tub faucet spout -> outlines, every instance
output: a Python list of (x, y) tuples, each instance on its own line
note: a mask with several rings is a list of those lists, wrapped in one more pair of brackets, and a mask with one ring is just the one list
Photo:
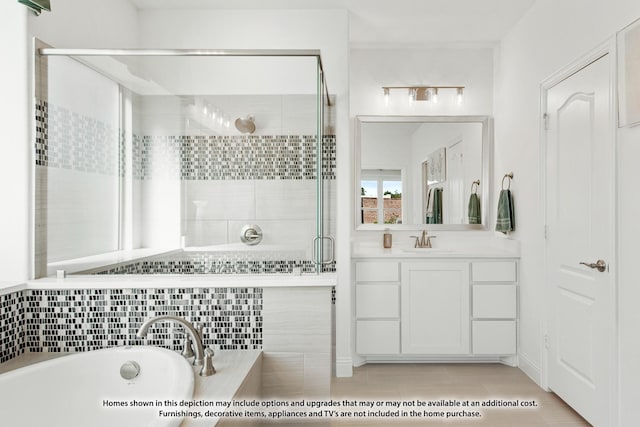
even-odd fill
[[(189, 335), (194, 346), (195, 354), (195, 359), (193, 364), (200, 366), (204, 364), (205, 352), (201, 335), (195, 327), (189, 322), (177, 316), (165, 315), (160, 315), (147, 320), (142, 324), (137, 333), (137, 337), (146, 337), (149, 327), (154, 323), (162, 321), (172, 321), (178, 323), (183, 326)], [(201, 375), (204, 375), (201, 371)]]

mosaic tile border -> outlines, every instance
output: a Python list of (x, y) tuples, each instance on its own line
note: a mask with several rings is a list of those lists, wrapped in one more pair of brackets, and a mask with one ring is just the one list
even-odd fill
[[(132, 158), (134, 179), (164, 178), (169, 179), (196, 180), (316, 179), (316, 136), (312, 135), (163, 135), (159, 136), (143, 135), (133, 135), (133, 149)], [(36, 137), (34, 145), (36, 165), (116, 176), (124, 174), (125, 168), (125, 134), (111, 125), (38, 99), (35, 104)], [(322, 162), (322, 175), (324, 179), (335, 179), (336, 142), (335, 135), (327, 135), (323, 137)]]
[(0, 363), (3, 363), (23, 353), (25, 344), (25, 334), (24, 330), (25, 320), (24, 296), (23, 291), (0, 295)]
[(136, 331), (146, 319), (159, 315), (175, 315), (203, 326), (203, 342), (215, 349), (233, 350), (262, 349), (262, 315), (263, 293), (261, 288), (173, 288), (169, 289), (100, 289), (78, 290), (25, 290), (26, 311), (24, 323), (26, 328), (25, 347), (29, 352), (74, 352), (89, 351), (107, 347), (129, 345), (155, 345), (178, 351), (182, 351), (182, 329), (171, 322), (160, 322), (151, 327), (146, 338), (136, 338)]
[[(261, 274), (316, 274), (316, 266), (312, 261), (296, 259), (257, 259), (253, 256), (213, 253), (190, 253), (176, 254), (170, 257), (165, 256), (153, 257), (95, 271), (85, 271), (77, 274), (116, 275), (121, 274), (125, 275), (146, 274), (151, 275), (174, 274), (190, 275), (197, 274), (232, 274), (236, 275)], [(321, 273), (336, 272), (335, 262), (322, 266)]]
[(122, 150), (123, 136), (116, 127), (93, 118), (82, 115), (38, 99), (35, 110), (36, 128), (35, 155), (35, 163), (39, 166), (45, 166), (115, 176), (120, 175), (124, 156)]
[[(293, 135), (185, 136), (162, 136), (134, 135), (133, 142), (134, 179), (149, 179), (156, 178), (190, 180), (312, 180), (316, 179), (316, 137), (307, 135)], [(335, 179), (336, 157), (335, 135), (323, 136), (323, 179)]]

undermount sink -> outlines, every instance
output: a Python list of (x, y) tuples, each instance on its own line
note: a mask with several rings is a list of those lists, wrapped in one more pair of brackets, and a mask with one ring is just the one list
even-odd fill
[(404, 252), (411, 253), (422, 253), (426, 254), (431, 253), (449, 253), (454, 251), (452, 249), (442, 248), (406, 248), (401, 250)]

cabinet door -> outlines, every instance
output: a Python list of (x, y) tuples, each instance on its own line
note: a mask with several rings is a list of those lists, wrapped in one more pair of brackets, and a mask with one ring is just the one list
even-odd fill
[(402, 354), (468, 354), (470, 350), (470, 299), (469, 264), (465, 262), (411, 262), (402, 264), (401, 285)]
[(400, 330), (398, 320), (358, 320), (356, 323), (356, 351), (358, 354), (371, 355), (395, 355), (399, 354)]

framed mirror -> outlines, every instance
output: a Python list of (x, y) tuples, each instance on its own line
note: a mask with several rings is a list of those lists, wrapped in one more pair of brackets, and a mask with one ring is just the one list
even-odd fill
[(438, 230), (479, 230), (487, 228), (487, 213), (490, 209), (490, 196), (492, 170), (493, 144), (492, 122), (490, 116), (357, 116), (355, 126), (356, 145), (355, 154), (355, 224), (357, 230), (400, 229), (426, 228)]

